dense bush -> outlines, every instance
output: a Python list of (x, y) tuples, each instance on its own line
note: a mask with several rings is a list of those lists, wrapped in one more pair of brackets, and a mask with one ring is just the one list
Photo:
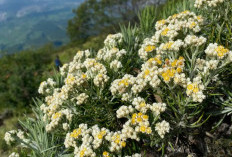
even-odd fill
[[(90, 50), (78, 51), (72, 62), (65, 64), (60, 70), (60, 74), (41, 83), (38, 92), (45, 97), (36, 101), (38, 106), (35, 110), (37, 120), (29, 119), (25, 122), (21, 122), (25, 132), (19, 130), (6, 132), (5, 139), (7, 143), (20, 144), (33, 156), (74, 156), (78, 157), (89, 156), (131, 156), (135, 157), (144, 156), (152, 153), (161, 156), (169, 153), (178, 152), (181, 148), (190, 156), (194, 155), (207, 156), (207, 149), (196, 151), (191, 141), (204, 137), (206, 132), (216, 126), (228, 115), (232, 113), (231, 96), (231, 74), (232, 53), (230, 44), (222, 46), (223, 43), (231, 43), (231, 36), (227, 35), (232, 25), (223, 26), (232, 19), (222, 19), (226, 11), (226, 17), (231, 18), (231, 0), (196, 0), (195, 5), (188, 1), (179, 4), (183, 6), (195, 6), (194, 12), (184, 10), (177, 14), (169, 15), (166, 9), (168, 17), (155, 22), (153, 18), (155, 10), (147, 8), (139, 16), (140, 22), (139, 26), (121, 26), (121, 33), (108, 35), (104, 42), (104, 47), (96, 53)], [(212, 20), (208, 16), (215, 15)], [(16, 152), (10, 157), (17, 156)], [(227, 156), (231, 150), (228, 148)], [(216, 33), (216, 37), (210, 35)], [(155, 26), (149, 23), (155, 23)]]
[(75, 16), (71, 19), (68, 22), (67, 32), (72, 42), (78, 43), (82, 43), (92, 36), (97, 35), (104, 33), (111, 33), (113, 28), (114, 29), (118, 30), (118, 23), (128, 23), (128, 21), (135, 23), (136, 19), (136, 15), (138, 11), (146, 6), (151, 5), (151, 4), (156, 5), (164, 3), (167, 0), (113, 0), (115, 1), (109, 0), (86, 0), (79, 6), (73, 10)]
[(53, 59), (51, 53), (54, 53), (54, 48), (50, 44), (38, 50), (32, 50), (24, 51), (11, 55), (7, 55), (3, 56), (0, 60), (0, 67), (1, 65), (0, 74), (0, 101), (1, 99), (0, 108), (11, 107), (18, 107), (18, 108), (22, 107), (27, 106), (32, 102), (31, 98), (37, 96), (37, 92), (34, 90), (37, 88), (43, 77), (43, 74), (48, 65)]

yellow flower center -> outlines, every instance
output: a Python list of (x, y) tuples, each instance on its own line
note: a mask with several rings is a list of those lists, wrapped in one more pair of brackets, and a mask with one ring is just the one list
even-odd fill
[(84, 79), (88, 76), (86, 74), (82, 74), (82, 78)]
[(177, 63), (177, 60), (174, 60), (171, 64), (172, 67), (175, 67)]
[(156, 56), (155, 60), (160, 66), (162, 63), (162, 61), (158, 58)]
[(194, 87), (193, 84), (189, 84), (188, 86), (187, 84), (187, 89), (189, 90), (193, 90)]
[(140, 112), (139, 111), (138, 116), (142, 116), (143, 114)]
[(98, 134), (98, 138), (100, 139), (104, 138), (103, 137), (106, 133), (106, 131), (102, 131)]
[(121, 144), (122, 147), (125, 147), (126, 146), (126, 142), (124, 141), (122, 141)]
[(66, 80), (66, 84), (71, 84), (75, 81), (75, 77), (73, 75), (69, 75)]
[(179, 15), (177, 14), (175, 14), (171, 17), (174, 19)]
[(76, 129), (69, 135), (74, 138), (78, 138), (78, 137), (81, 133), (81, 129), (79, 128), (80, 129)]
[(174, 76), (176, 72), (175, 69), (171, 69), (169, 72), (169, 76), (172, 77)]
[(189, 13), (189, 10), (185, 10), (185, 11), (181, 13), (185, 14)]
[(158, 24), (165, 24), (166, 21), (163, 19), (161, 20), (160, 21), (159, 19)]
[(80, 157), (83, 157), (85, 153), (86, 149), (85, 147), (84, 149), (80, 151)]
[(119, 84), (119, 85), (123, 84), (124, 86), (128, 86), (129, 84), (128, 79), (124, 79), (120, 81)]
[(180, 60), (184, 60), (184, 57), (180, 56), (179, 59)]
[(180, 73), (182, 72), (182, 69), (178, 67), (176, 70), (179, 74)]
[(147, 68), (144, 72), (144, 79), (148, 74), (149, 76), (150, 72)]
[(144, 120), (147, 120), (148, 118), (148, 116), (146, 115), (144, 115), (142, 116)]
[(145, 47), (145, 51), (147, 52), (151, 52), (151, 51), (155, 50), (156, 47), (152, 45), (149, 45)]
[(146, 103), (142, 102), (141, 104), (140, 102), (140, 107), (145, 107), (146, 105)]
[(109, 157), (109, 153), (106, 151), (104, 151), (103, 154), (104, 157)]
[(197, 20), (201, 20), (203, 18), (201, 16), (197, 16)]
[(169, 30), (169, 28), (165, 28), (161, 33), (162, 36), (168, 35), (167, 34)]
[(165, 76), (164, 79), (166, 82), (170, 81), (170, 77), (169, 76)]
[(137, 122), (142, 122), (142, 118), (140, 117), (138, 117), (137, 120)]
[(197, 93), (199, 91), (198, 87), (195, 87), (193, 90), (194, 93)]
[(230, 51), (222, 46), (218, 46), (215, 50), (216, 51), (218, 56), (221, 57), (222, 57), (227, 53)]
[(146, 126), (142, 125), (140, 128), (141, 133), (142, 132), (146, 132)]
[(117, 138), (114, 142), (118, 144), (120, 143), (120, 140), (118, 139)]
[(151, 128), (149, 126), (146, 130), (147, 135), (148, 134), (151, 134), (152, 132)]
[(118, 48), (114, 47), (115, 48), (111, 48), (113, 49), (111, 50), (118, 51)]
[(174, 42), (171, 41), (171, 42), (166, 43), (163, 47), (163, 49), (171, 49), (171, 48), (174, 43)]
[(191, 29), (196, 26), (196, 23), (194, 22), (193, 21), (190, 25), (190, 27)]
[(58, 112), (54, 114), (52, 118), (55, 119), (59, 118), (60, 116), (61, 118), (61, 112)]

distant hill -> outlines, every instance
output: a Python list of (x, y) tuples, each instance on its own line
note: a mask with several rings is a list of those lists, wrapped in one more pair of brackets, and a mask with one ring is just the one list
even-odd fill
[(67, 20), (73, 17), (72, 9), (76, 8), (83, 0), (20, 0), (0, 0), (0, 50), (9, 53), (14, 53), (14, 52), (30, 48), (36, 48), (49, 42), (53, 43), (56, 47), (64, 44), (69, 41), (66, 33)]

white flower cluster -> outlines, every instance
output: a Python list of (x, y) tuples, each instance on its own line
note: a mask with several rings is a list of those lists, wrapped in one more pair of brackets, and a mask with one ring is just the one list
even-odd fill
[(125, 93), (129, 86), (130, 86), (134, 84), (136, 80), (135, 77), (131, 76), (133, 75), (126, 74), (122, 79), (117, 79), (113, 81), (111, 85), (110, 90), (113, 95), (120, 94), (121, 94)]
[(203, 45), (206, 41), (206, 38), (202, 37), (203, 36), (198, 37), (194, 35), (187, 35), (185, 39), (184, 40), (184, 41), (187, 47), (188, 45), (197, 46), (195, 47)]
[[(15, 136), (16, 136), (21, 140), (26, 143), (30, 142), (29, 141), (29, 139), (26, 139), (25, 134), (22, 130), (18, 129), (19, 130), (12, 130), (5, 133), (4, 139), (8, 145), (9, 145), (15, 142), (16, 141), (14, 137)], [(26, 147), (24, 143), (22, 143), (20, 144), (24, 147)]]
[(119, 46), (117, 45), (121, 43), (122, 43), (123, 39), (123, 37), (121, 33), (116, 33), (118, 34), (109, 34), (105, 40), (104, 43), (106, 47), (111, 47), (111, 48)]
[[(174, 78), (174, 81), (175, 79), (176, 78), (178, 78), (178, 76), (182, 76), (181, 74), (183, 71), (185, 65), (184, 63), (185, 59), (182, 56), (177, 59), (173, 60), (166, 59), (165, 62), (164, 67), (159, 69), (159, 72), (163, 79), (165, 83), (170, 83), (170, 81)], [(179, 84), (179, 81), (176, 81), (173, 82), (178, 82)]]
[[(224, 59), (231, 62), (232, 54), (229, 50), (216, 44), (210, 44), (205, 51), (206, 55), (199, 55), (202, 50), (197, 48), (206, 44), (206, 38), (194, 35), (195, 33), (200, 31), (200, 27), (203, 22), (202, 18), (189, 11), (185, 11), (174, 15), (165, 20), (161, 20), (156, 23), (156, 33), (150, 38), (146, 38), (140, 48), (138, 53), (143, 62), (140, 69), (136, 69), (136, 75), (124, 74), (118, 69), (123, 67), (125, 56), (129, 54), (123, 49), (119, 50), (120, 45), (123, 41), (123, 35), (120, 33), (113, 35), (109, 35), (104, 42), (105, 46), (97, 53), (96, 58), (90, 58), (92, 55), (89, 50), (82, 51), (78, 51), (72, 62), (63, 66), (60, 72), (64, 80), (63, 85), (59, 88), (54, 88), (55, 84), (53, 80), (49, 79), (45, 82), (41, 83), (39, 90), (41, 94), (46, 93), (45, 101), (40, 107), (44, 114), (44, 120), (48, 121), (46, 128), (47, 132), (62, 128), (66, 134), (64, 142), (65, 147), (74, 150), (75, 157), (80, 157), (89, 156), (93, 157), (98, 156), (99, 152), (105, 157), (110, 157), (110, 153), (118, 153), (127, 144), (128, 140), (133, 140), (140, 141), (141, 135), (153, 137), (154, 133), (158, 135), (162, 138), (171, 130), (170, 124), (161, 118), (161, 114), (165, 112), (168, 104), (162, 103), (165, 99), (158, 101), (156, 95), (161, 95), (168, 90), (172, 92), (177, 89), (185, 91), (190, 101), (198, 102), (202, 102), (206, 97), (203, 92), (207, 86), (201, 77), (209, 77), (210, 72), (223, 65)], [(117, 100), (117, 108), (112, 108), (116, 113), (117, 118), (123, 118), (122, 121), (126, 120), (117, 131), (108, 129), (94, 124), (89, 128), (87, 124), (71, 123), (73, 118), (80, 118), (82, 112), (78, 108), (84, 108), (87, 103), (96, 101), (97, 106), (100, 101), (105, 101), (101, 103), (113, 102)], [(15, 142), (10, 133), (6, 133), (5, 139), (8, 143)], [(12, 134), (17, 134), (18, 138), (23, 138), (23, 134), (12, 130)], [(135, 154), (131, 157), (140, 157), (140, 154)], [(118, 103), (119, 98), (124, 102)], [(78, 105), (73, 106), (73, 102)], [(203, 58), (196, 58), (199, 56)], [(112, 96), (112, 100), (109, 96)], [(183, 37), (180, 39), (176, 38)]]
[(63, 123), (63, 128), (66, 132), (68, 130), (70, 126), (69, 125), (68, 123)]
[(232, 52), (220, 45), (219, 45), (216, 43), (212, 44), (214, 43), (210, 43), (207, 48), (206, 47), (205, 53), (210, 57), (221, 59), (222, 59), (227, 56), (229, 56), (227, 55), (232, 53)]
[(170, 53), (177, 52), (181, 49), (179, 48), (184, 45), (184, 42), (183, 41), (178, 39), (179, 40), (174, 41), (170, 41), (166, 43), (162, 43), (157, 50), (157, 54), (162, 54), (170, 52)]
[[(94, 152), (93, 151), (90, 147), (89, 145), (82, 145), (80, 148), (76, 147), (75, 147), (74, 151), (75, 157), (82, 157), (87, 156), (92, 157), (96, 157), (96, 153)], [(86, 141), (90, 140), (92, 139), (88, 137), (88, 136), (84, 137), (89, 140)]]
[(106, 135), (105, 139), (110, 142), (110, 144), (109, 148), (111, 152), (115, 152), (120, 150), (121, 149), (126, 146), (126, 139), (123, 135), (122, 137), (122, 133), (119, 131), (117, 132), (110, 132), (110, 133)]
[[(116, 152), (120, 150), (126, 146), (127, 139), (131, 139), (139, 141), (140, 139), (138, 135), (141, 133), (147, 134), (148, 135), (152, 133), (152, 130), (150, 126), (149, 117), (146, 113), (150, 109), (154, 114), (154, 116), (159, 116), (160, 113), (165, 111), (167, 105), (163, 103), (155, 103), (152, 105), (147, 104), (144, 99), (140, 97), (135, 97), (131, 106), (122, 106), (116, 111), (118, 119), (124, 117), (129, 119), (123, 125), (122, 130), (114, 132), (109, 130), (105, 128), (99, 128), (96, 124), (90, 128), (87, 127), (87, 124), (80, 124), (78, 129), (73, 130), (71, 133), (67, 133), (64, 144), (66, 148), (74, 147), (74, 153), (77, 157), (79, 155), (88, 156), (90, 152), (92, 152), (92, 156), (96, 156), (95, 151), (99, 148), (105, 143), (109, 142), (108, 149), (112, 152)], [(170, 126), (166, 122), (164, 126), (163, 122), (159, 130), (157, 130), (158, 134), (163, 138), (166, 132), (168, 132), (167, 125)], [(109, 152), (103, 152), (103, 156), (109, 156)], [(82, 140), (82, 144), (81, 145), (76, 142)], [(136, 112), (139, 111), (139, 113)]]
[(94, 79), (94, 83), (97, 87), (101, 86), (105, 86), (104, 85), (109, 79), (109, 77), (105, 74), (98, 74)]
[(109, 133), (109, 132), (110, 131), (105, 128), (101, 128), (101, 129), (96, 125), (92, 127), (92, 136), (94, 137), (93, 144), (93, 148), (95, 149), (99, 148), (102, 143), (103, 139), (103, 137)]
[(69, 65), (68, 64), (64, 64), (60, 69), (60, 74), (63, 76), (65, 76), (67, 73)]
[(200, 8), (204, 6), (209, 7), (217, 7), (218, 5), (219, 4), (224, 2), (224, 0), (195, 0), (195, 4), (193, 5), (197, 8)]
[(163, 137), (164, 139), (164, 135), (170, 131), (170, 127), (169, 123), (164, 120), (161, 122), (156, 123), (155, 131), (156, 130), (162, 139)]
[(118, 71), (120, 67), (121, 69), (122, 67), (122, 65), (121, 60), (124, 55), (126, 55), (127, 52), (123, 49), (119, 50), (117, 47), (119, 46), (122, 41), (122, 34), (120, 33), (112, 35), (108, 35), (105, 41), (104, 40), (105, 46), (103, 48), (98, 51), (96, 59), (100, 61), (102, 60), (110, 64), (110, 68), (115, 71)]
[(47, 79), (49, 80), (41, 82), (39, 87), (38, 92), (41, 94), (50, 94), (52, 91), (51, 92), (52, 88), (55, 88), (53, 87), (57, 84), (56, 83), (53, 79), (49, 78)]
[(107, 47), (103, 47), (105, 48), (99, 50), (97, 54), (97, 59), (99, 60), (103, 60), (109, 63), (110, 64), (110, 68), (114, 70), (114, 71), (118, 71), (119, 68), (122, 68), (122, 64), (120, 60), (121, 60), (126, 53), (126, 51), (124, 49), (120, 50), (118, 48), (114, 47), (109, 49)]
[(60, 89), (62, 90), (55, 90), (53, 94), (53, 95), (45, 97), (45, 99), (46, 105), (45, 103), (40, 106), (40, 108), (44, 113), (47, 117), (51, 117), (52, 115), (58, 111), (59, 111), (60, 105), (61, 107), (64, 102), (64, 101), (68, 99), (68, 94), (69, 90), (70, 90), (68, 86), (64, 86)]
[(122, 63), (121, 62), (117, 60), (113, 60), (110, 64), (110, 68), (114, 70), (114, 71), (118, 71), (118, 69), (122, 68)]
[(205, 95), (203, 94), (204, 86), (201, 81), (201, 77), (197, 77), (193, 79), (193, 82), (190, 81), (190, 79), (187, 79), (187, 92), (186, 90), (187, 95), (192, 97), (193, 99), (193, 101), (197, 102), (201, 102), (205, 99)]
[(132, 103), (136, 110), (137, 110), (143, 113), (146, 113), (150, 106), (150, 104), (146, 104), (144, 99), (140, 97), (135, 97), (137, 98), (134, 98)]
[[(150, 134), (151, 134), (152, 130), (151, 131), (150, 124), (148, 118), (149, 118), (147, 114), (146, 116), (147, 111), (150, 110), (153, 112), (154, 116), (159, 116), (161, 112), (164, 112), (166, 108), (166, 104), (164, 103), (154, 103), (151, 105), (147, 103), (146, 103), (144, 99), (140, 97), (135, 97), (132, 102), (133, 106), (128, 106), (130, 107), (124, 106), (120, 107), (117, 111), (117, 117), (119, 118), (126, 117), (129, 119), (124, 125), (122, 131), (122, 133), (127, 135), (125, 137), (138, 140), (138, 138), (137, 134), (141, 132), (143, 133)], [(132, 114), (132, 116), (131, 118), (127, 115)], [(139, 113), (134, 112), (136, 111), (139, 111)], [(133, 107), (134, 105), (134, 109)]]
[(50, 123), (46, 125), (46, 131), (49, 132), (58, 125), (60, 120), (62, 119), (63, 114), (60, 110), (59, 112), (57, 112), (52, 115), (51, 122)]
[[(185, 34), (189, 32), (195, 33), (200, 31), (200, 25), (202, 25), (203, 21), (203, 20), (200, 16), (196, 16), (195, 13), (189, 11), (185, 11), (178, 14), (171, 16), (165, 20), (161, 20), (156, 23), (156, 31), (154, 35), (150, 38), (146, 38), (141, 46), (138, 53), (141, 59), (146, 60), (151, 57), (155, 54), (159, 54), (166, 53), (166, 51), (177, 51), (186, 44), (183, 41), (179, 39), (175, 41), (175, 39), (180, 33)], [(157, 52), (158, 53), (154, 53), (152, 52)]]
[(132, 156), (124, 156), (127, 157), (142, 157), (141, 154), (135, 153), (137, 154), (133, 154)]
[[(40, 107), (44, 114), (44, 119), (48, 119), (49, 123), (46, 127), (46, 131), (51, 131), (57, 127), (61, 121), (63, 113), (66, 107), (65, 107), (67, 100), (76, 100), (78, 105), (85, 103), (88, 99), (89, 95), (85, 94), (83, 91), (83, 84), (87, 88), (92, 85), (87, 81), (91, 79), (96, 87), (103, 88), (105, 84), (108, 80), (107, 71), (104, 65), (99, 62), (93, 58), (87, 58), (91, 55), (89, 49), (84, 51), (78, 51), (73, 60), (73, 61), (65, 65), (62, 69), (63, 77), (65, 77), (64, 81), (64, 85), (60, 88), (55, 88), (52, 93), (45, 98), (45, 103)], [(68, 116), (66, 114), (66, 120), (69, 115), (72, 115), (71, 110)], [(62, 128), (68, 129), (67, 124)]]
[(89, 97), (86, 93), (80, 93), (82, 94), (78, 95), (77, 100), (77, 105), (80, 105), (84, 103)]
[[(101, 128), (101, 129), (96, 125), (90, 128), (87, 128), (87, 124), (80, 124), (78, 129), (73, 130), (73, 132), (69, 133), (67, 133), (64, 144), (66, 148), (72, 147), (76, 148), (74, 150), (75, 157), (84, 156), (88, 156), (95, 157), (96, 155), (97, 154), (93, 151), (99, 148), (102, 145), (103, 141), (103, 140), (107, 140), (111, 143), (110, 148), (109, 148), (112, 152), (120, 149), (126, 145), (126, 144), (120, 137), (120, 136), (119, 132), (114, 133), (104, 128)], [(81, 146), (78, 147), (76, 140), (80, 139), (82, 142)]]
[(123, 106), (125, 105), (121, 106), (116, 112), (117, 116), (117, 118), (120, 118), (127, 117), (129, 114), (134, 112), (134, 108), (130, 105), (131, 106)]
[(10, 154), (9, 157), (19, 157), (19, 154), (15, 152), (14, 152)]
[(120, 131), (122, 132), (122, 136), (126, 139), (132, 139), (138, 141), (140, 141), (140, 139), (138, 135), (138, 131), (136, 132), (131, 120), (130, 119), (123, 125), (123, 129)]
[[(188, 50), (188, 46), (192, 46), (197, 47), (204, 45), (206, 42), (206, 38), (201, 36), (194, 35), (194, 33), (199, 32), (202, 24), (203, 20), (201, 16), (196, 16), (194, 12), (185, 11), (178, 14), (173, 15), (166, 19), (161, 20), (156, 23), (156, 30), (155, 35), (150, 38), (146, 38), (143, 43), (138, 53), (141, 59), (148, 60), (142, 67), (145, 65), (153, 64), (153, 69), (145, 68), (140, 69), (142, 72), (137, 76), (134, 85), (132, 85), (131, 92), (126, 91), (127, 95), (132, 96), (137, 94), (144, 90), (147, 86), (146, 79), (140, 79), (143, 77), (137, 77), (142, 75), (149, 80), (151, 78), (150, 76), (151, 72), (155, 77), (151, 80), (156, 82), (152, 87), (156, 89), (160, 85), (159, 75), (163, 80), (166, 84), (172, 84), (172, 78), (173, 80), (174, 86), (179, 85), (182, 87), (187, 89), (186, 94), (191, 97), (192, 97), (192, 101), (202, 102), (205, 97), (203, 93), (204, 87), (200, 79), (194, 83), (198, 82), (194, 91), (190, 88), (192, 83), (190, 80), (193, 79), (193, 73), (196, 73), (196, 75), (203, 75), (208, 77), (210, 73), (210, 70), (214, 70), (218, 68), (223, 66), (232, 61), (232, 52), (222, 46), (220, 46), (217, 44), (209, 44), (205, 51), (206, 55), (206, 59), (201, 59), (196, 57), (200, 50), (199, 48), (194, 49), (190, 48), (190, 53), (185, 55), (184, 57), (180, 56), (179, 59), (175, 59), (180, 53), (181, 48)], [(192, 63), (192, 71), (187, 71), (187, 67), (185, 67), (185, 58), (196, 62)], [(175, 38), (181, 33), (184, 38), (180, 39)], [(220, 59), (224, 59), (223, 61), (219, 62)], [(121, 96), (126, 92), (120, 94)], [(192, 58), (195, 57), (196, 59)]]
[(77, 139), (81, 136), (82, 136), (86, 135), (84, 134), (89, 132), (86, 124), (80, 124), (78, 129), (73, 130), (71, 133), (67, 133), (66, 136), (64, 143), (65, 147), (67, 148), (72, 147), (76, 147), (76, 143), (75, 139)]
[(198, 71), (200, 71), (202, 75), (207, 76), (209, 75), (210, 71), (210, 70), (214, 70), (217, 69), (220, 61), (218, 60), (213, 60), (215, 59), (209, 60), (208, 61), (203, 59), (198, 58), (196, 62), (196, 68), (200, 70)]
[(151, 134), (152, 132), (152, 130), (150, 126), (149, 119), (148, 121), (149, 117), (147, 115), (143, 114), (140, 112), (138, 113), (134, 113), (132, 116), (131, 123), (134, 127), (135, 125), (135, 131), (138, 133), (142, 132), (141, 133)]
[[(65, 116), (68, 121), (71, 122), (72, 120), (73, 115), (71, 110), (67, 109), (64, 109), (62, 110), (52, 114), (50, 124), (49, 122), (46, 126), (46, 131), (48, 132), (52, 131), (55, 127), (59, 125), (59, 123), (62, 119), (63, 116)], [(68, 126), (65, 122), (63, 125), (63, 129), (66, 130), (68, 129)]]
[(164, 103), (154, 103), (150, 106), (150, 110), (157, 116), (161, 114), (160, 113), (164, 112), (166, 109), (166, 104)]
[(131, 75), (126, 74), (122, 79), (116, 79), (111, 85), (110, 89), (112, 94), (122, 96), (122, 100), (125, 101), (130, 101), (131, 96), (140, 93), (145, 87), (150, 85), (151, 87), (156, 88), (160, 83), (161, 82), (158, 76), (158, 69), (157, 65), (160, 64), (161, 64), (158, 56), (154, 58), (152, 58), (143, 64), (142, 67), (141, 72), (135, 77)]
[(180, 73), (180, 74), (177, 73), (176, 75), (175, 73), (174, 82), (176, 85), (179, 85), (183, 87), (186, 88), (186, 81), (187, 83), (186, 77), (184, 73)]
[(155, 88), (159, 85), (160, 81), (160, 80), (157, 75), (158, 73), (157, 71), (158, 67), (156, 66), (156, 62), (152, 63), (146, 63), (142, 65), (142, 67), (141, 72), (137, 75), (136, 80), (131, 89), (131, 92), (135, 95), (141, 92), (145, 87), (150, 85), (151, 86), (154, 88)]
[(146, 38), (146, 40), (145, 38), (141, 47), (138, 52), (138, 53), (140, 57), (141, 58), (145, 60), (150, 56), (152, 56), (148, 54), (150, 54), (156, 50), (156, 47), (154, 42), (148, 38)]
[(17, 133), (17, 131), (16, 130), (12, 130), (7, 132), (6, 131), (4, 138), (4, 139), (8, 145), (9, 145), (15, 141), (15, 140), (12, 135), (18, 134)]
[(99, 50), (97, 54), (97, 59), (99, 60), (103, 60), (109, 62), (116, 59), (117, 60), (118, 60), (124, 55), (128, 52), (125, 51), (125, 49), (119, 50), (118, 48), (114, 47), (110, 49), (109, 49), (105, 47), (104, 48)]

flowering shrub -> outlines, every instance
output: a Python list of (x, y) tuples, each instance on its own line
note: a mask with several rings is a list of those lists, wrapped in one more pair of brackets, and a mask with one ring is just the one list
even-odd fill
[[(42, 82), (39, 88), (39, 93), (45, 96), (39, 107), (43, 115), (44, 126), (48, 134), (53, 134), (59, 138), (58, 143), (63, 145), (60, 149), (77, 157), (92, 156), (90, 157), (99, 156), (107, 157), (114, 156), (128, 156), (137, 157), (141, 156), (142, 146), (145, 146), (164, 149), (165, 145), (171, 146), (181, 135), (188, 136), (189, 129), (199, 127), (209, 119), (210, 115), (205, 116), (205, 113), (210, 105), (210, 95), (214, 92), (209, 87), (220, 82), (221, 87), (227, 85), (219, 78), (222, 72), (232, 61), (232, 51), (222, 45), (215, 43), (208, 43), (207, 38), (201, 32), (204, 27), (204, 17), (193, 12), (187, 10), (156, 22), (155, 27), (155, 33), (151, 36), (144, 39), (137, 37), (132, 48), (127, 46), (127, 40), (125, 40), (125, 34), (121, 33), (109, 35), (104, 42), (104, 47), (97, 52), (97, 54), (88, 50), (82, 51), (78, 51), (72, 62), (64, 65), (60, 70), (60, 74), (57, 81), (51, 78), (46, 81)], [(24, 133), (13, 131), (6, 133), (5, 140), (9, 144), (14, 141), (15, 133), (22, 142), (28, 147), (32, 147), (33, 143)], [(205, 6), (211, 6), (220, 5), (224, 1), (196, 0), (194, 5), (198, 8)], [(131, 51), (137, 49), (137, 53)]]
[(224, 0), (196, 0), (196, 1), (194, 5), (195, 7), (200, 8), (204, 6), (207, 7), (217, 7), (218, 4), (223, 3)]

